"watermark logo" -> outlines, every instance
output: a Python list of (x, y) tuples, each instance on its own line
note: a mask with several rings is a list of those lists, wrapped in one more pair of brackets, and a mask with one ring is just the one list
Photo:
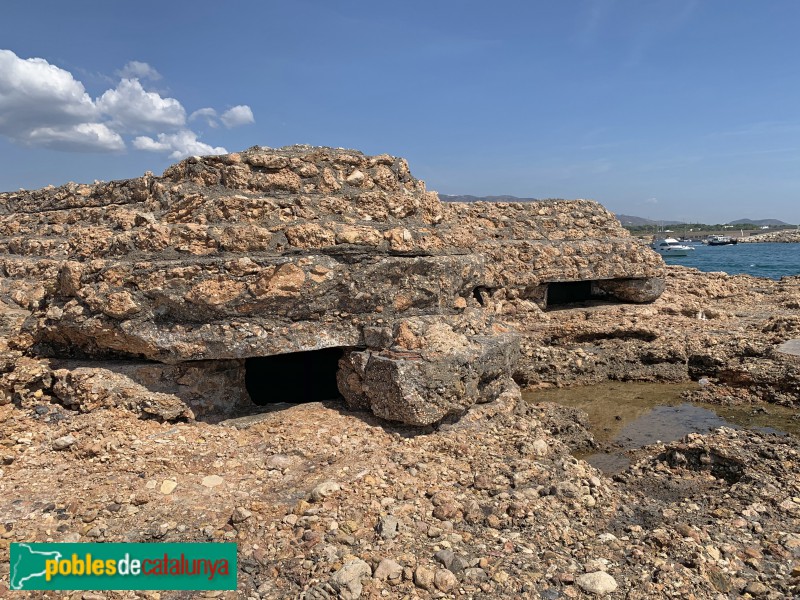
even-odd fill
[(237, 551), (235, 543), (11, 543), (9, 590), (235, 590), (237, 575)]

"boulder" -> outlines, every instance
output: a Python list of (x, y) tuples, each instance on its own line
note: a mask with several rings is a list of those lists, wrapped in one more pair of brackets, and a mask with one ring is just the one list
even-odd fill
[(652, 302), (659, 298), (666, 288), (666, 283), (664, 279), (660, 277), (653, 277), (649, 278), (636, 278), (598, 281), (596, 285), (603, 291), (622, 301), (637, 303), (647, 303)]
[(348, 403), (355, 408), (367, 408), (380, 417), (413, 425), (427, 425), (461, 414), (474, 404), (493, 401), (512, 381), (510, 375), (519, 353), (518, 337), (509, 333), (469, 336), (459, 332), (457, 325), (428, 318), (403, 320), (395, 328), (392, 347), (349, 352), (341, 359), (338, 377), (339, 388)]

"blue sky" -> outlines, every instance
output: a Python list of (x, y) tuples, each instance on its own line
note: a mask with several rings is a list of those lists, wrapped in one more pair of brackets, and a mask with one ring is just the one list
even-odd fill
[(386, 152), (408, 158), (414, 174), (439, 193), (596, 199), (615, 212), (655, 218), (718, 222), (747, 217), (800, 222), (800, 2), (733, 0), (408, 1), (400, 3), (306, 0), (126, 2), (30, 1), (4, 3), (0, 36), (0, 190), (137, 176), (148, 170), (159, 173), (181, 155), (300, 143), (355, 148), (371, 154)]

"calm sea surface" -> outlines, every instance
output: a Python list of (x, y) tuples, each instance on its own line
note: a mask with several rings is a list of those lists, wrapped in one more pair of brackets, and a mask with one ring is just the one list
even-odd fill
[(745, 274), (776, 279), (785, 276), (800, 275), (800, 243), (748, 243), (729, 246), (705, 246), (700, 244), (694, 245), (695, 249), (689, 256), (664, 258), (666, 263), (697, 268), (702, 271), (722, 271), (732, 275), (737, 274)]

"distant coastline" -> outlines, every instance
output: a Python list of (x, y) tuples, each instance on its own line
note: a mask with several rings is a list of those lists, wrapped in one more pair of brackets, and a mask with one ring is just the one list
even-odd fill
[[(779, 219), (753, 219), (745, 218), (733, 220), (725, 223), (708, 224), (698, 223), (688, 223), (684, 221), (664, 219), (656, 220), (638, 216), (614, 213), (622, 225), (627, 228), (648, 227), (692, 226), (701, 225), (704, 230), (720, 229), (724, 227), (734, 229), (748, 229), (755, 230), (763, 228), (786, 228), (795, 226)], [(440, 200), (444, 202), (533, 202), (546, 200), (542, 198), (520, 197), (509, 195), (476, 196), (472, 195), (453, 195), (438, 193)]]
[(746, 237), (741, 237), (737, 240), (742, 243), (800, 243), (800, 230), (794, 229), (796, 230), (784, 230), (772, 231), (753, 235)]

